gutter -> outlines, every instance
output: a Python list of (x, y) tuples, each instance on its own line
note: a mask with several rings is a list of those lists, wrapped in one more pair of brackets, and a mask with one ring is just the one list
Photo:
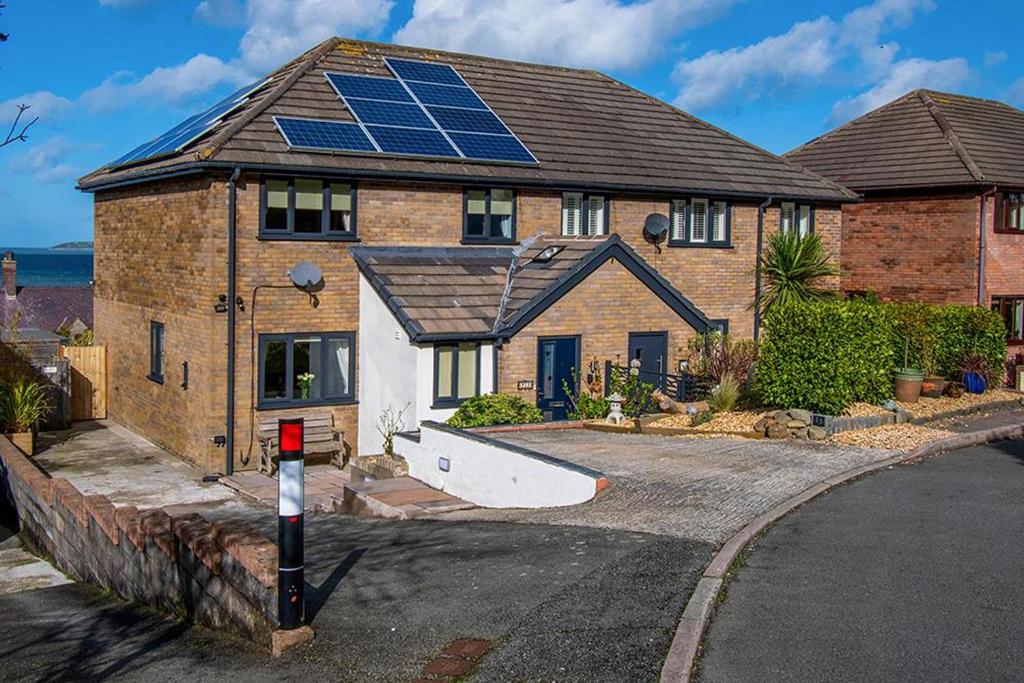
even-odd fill
[(241, 169), (237, 167), (233, 169), (228, 185), (228, 221), (227, 226), (228, 236), (227, 273), (227, 308), (226, 411), (226, 437), (225, 476), (231, 476), (234, 470), (235, 394), (235, 342), (236, 308), (236, 198), (237, 192), (236, 185)]
[[(979, 245), (978, 268), (977, 285), (978, 289), (977, 298), (977, 306), (986, 308), (985, 291), (986, 282), (985, 277), (987, 238), (986, 224), (987, 204), (987, 197), (995, 195), (998, 186), (994, 185), (987, 190), (981, 193), (980, 197), (979, 222)], [(995, 222), (995, 212), (994, 216), (993, 225)]]
[(758, 206), (757, 223), (757, 238), (755, 268), (755, 288), (753, 330), (753, 337), (755, 341), (759, 340), (761, 317), (758, 302), (761, 296), (762, 289), (761, 280), (761, 258), (763, 251), (763, 236), (764, 210), (773, 203), (774, 198), (770, 195)]
[[(756, 199), (763, 195), (731, 191), (710, 191), (706, 188), (642, 187), (612, 183), (590, 183), (552, 179), (495, 177), (488, 175), (460, 174), (442, 175), (426, 172), (406, 172), (347, 169), (332, 169), (274, 164), (255, 164), (199, 161), (190, 163), (186, 169), (179, 167), (152, 174), (144, 173), (124, 179), (77, 186), (80, 191), (93, 192), (118, 188), (206, 170), (232, 171), (238, 169), (244, 172), (302, 175), (324, 178), (367, 179), (423, 182), (433, 184), (440, 182), (474, 184), (496, 187), (549, 189), (555, 191), (574, 191), (585, 190), (637, 196), (666, 195), (705, 195), (726, 199)], [(864, 201), (858, 195), (797, 195), (774, 195), (775, 200), (786, 200), (844, 204)]]

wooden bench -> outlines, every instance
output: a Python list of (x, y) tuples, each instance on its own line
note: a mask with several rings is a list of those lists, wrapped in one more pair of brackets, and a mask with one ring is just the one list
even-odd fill
[[(344, 451), (343, 432), (335, 428), (333, 414), (328, 413), (300, 415), (304, 418), (304, 444), (305, 462), (310, 465), (330, 463), (341, 469), (344, 465)], [(278, 432), (278, 417), (260, 419), (258, 430), (260, 449), (259, 471), (271, 476), (276, 472), (279, 453)]]

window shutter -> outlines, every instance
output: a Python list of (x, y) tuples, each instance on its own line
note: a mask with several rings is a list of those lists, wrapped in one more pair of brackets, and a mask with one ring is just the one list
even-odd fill
[(811, 233), (811, 207), (808, 205), (801, 205), (799, 208), (799, 236), (804, 237)]
[(604, 234), (605, 206), (605, 197), (595, 195), (588, 198), (588, 222), (586, 235), (600, 235)]
[(780, 216), (780, 230), (783, 232), (794, 229), (795, 208), (794, 204), (790, 203), (784, 203), (781, 205)]
[(703, 243), (707, 241), (707, 215), (708, 203), (706, 199), (692, 199), (690, 218), (690, 241), (696, 243)]
[(727, 210), (725, 202), (714, 202), (712, 205), (712, 241), (719, 242), (724, 242), (726, 239), (726, 212)]
[(580, 236), (582, 195), (581, 193), (563, 193), (562, 221), (562, 234), (568, 236)]
[(672, 200), (671, 210), (670, 231), (670, 239), (674, 241), (681, 241), (685, 239), (686, 200)]

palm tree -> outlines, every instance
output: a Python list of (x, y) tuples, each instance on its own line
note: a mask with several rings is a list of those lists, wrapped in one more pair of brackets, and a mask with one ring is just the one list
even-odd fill
[(831, 262), (829, 253), (825, 250), (818, 235), (810, 234), (802, 236), (795, 230), (777, 231), (769, 235), (767, 246), (760, 258), (762, 278), (762, 289), (753, 306), (762, 317), (773, 307), (791, 302), (830, 298), (836, 293), (820, 285), (822, 278), (838, 276), (840, 270)]

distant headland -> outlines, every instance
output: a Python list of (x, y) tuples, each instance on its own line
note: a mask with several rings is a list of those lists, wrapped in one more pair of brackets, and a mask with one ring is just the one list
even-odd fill
[(95, 244), (91, 241), (74, 241), (57, 244), (51, 247), (51, 249), (58, 250), (87, 249), (93, 249)]

